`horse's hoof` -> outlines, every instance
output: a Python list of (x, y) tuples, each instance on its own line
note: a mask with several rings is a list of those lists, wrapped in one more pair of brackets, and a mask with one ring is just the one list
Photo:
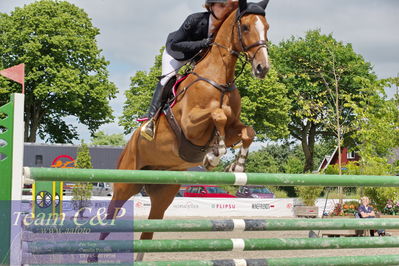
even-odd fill
[(228, 165), (224, 170), (224, 172), (235, 172), (233, 171), (234, 169), (234, 164), (230, 164), (232, 165)]
[(245, 171), (245, 170), (244, 166), (239, 164), (234, 163), (226, 167), (224, 171), (226, 172), (230, 172), (241, 173)]
[(238, 173), (242, 173), (246, 170), (245, 169), (243, 165), (239, 165), (239, 164), (235, 166), (233, 172)]
[(207, 170), (209, 171), (215, 168), (215, 167), (210, 164), (209, 160), (205, 157), (204, 161), (203, 162), (203, 167)]
[(88, 259), (87, 257), (87, 262), (90, 263), (97, 263), (98, 261), (98, 254), (89, 254)]
[(208, 170), (212, 170), (213, 169), (219, 164), (220, 160), (218, 157), (213, 154), (209, 154), (205, 155), (203, 162), (203, 166)]

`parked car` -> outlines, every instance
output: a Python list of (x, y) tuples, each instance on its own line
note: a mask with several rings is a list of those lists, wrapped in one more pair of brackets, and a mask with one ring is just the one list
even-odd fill
[(273, 194), (270, 190), (263, 186), (241, 186), (238, 190), (236, 194), (237, 197), (246, 198), (274, 198), (274, 192)]
[(184, 193), (184, 197), (205, 197), (224, 198), (236, 198), (236, 196), (230, 194), (218, 186), (212, 185), (192, 185), (187, 187), (186, 191)]
[(176, 197), (184, 197), (184, 194), (189, 186), (190, 185), (181, 185), (181, 186), (177, 194), (176, 193)]
[(112, 196), (112, 187), (109, 183), (99, 182), (97, 183), (91, 183), (93, 184), (92, 195), (95, 196)]

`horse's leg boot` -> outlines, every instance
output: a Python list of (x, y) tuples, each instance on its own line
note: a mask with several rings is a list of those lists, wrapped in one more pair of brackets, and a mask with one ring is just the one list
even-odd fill
[(156, 126), (155, 119), (154, 120), (157, 110), (161, 107), (161, 103), (163, 92), (163, 86), (159, 83), (158, 83), (156, 88), (149, 108), (147, 117), (150, 119), (142, 126), (141, 131), (141, 135), (147, 139), (147, 140), (152, 141), (155, 135)]

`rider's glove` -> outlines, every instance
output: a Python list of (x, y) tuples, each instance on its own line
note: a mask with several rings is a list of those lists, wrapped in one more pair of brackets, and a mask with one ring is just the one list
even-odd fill
[(211, 38), (207, 38), (203, 40), (202, 40), (201, 44), (201, 48), (206, 48), (210, 46), (213, 42), (213, 39)]

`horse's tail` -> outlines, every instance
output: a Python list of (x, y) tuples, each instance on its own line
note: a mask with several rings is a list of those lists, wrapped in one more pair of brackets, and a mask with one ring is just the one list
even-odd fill
[(137, 144), (140, 133), (140, 130), (135, 130), (132, 137), (126, 145), (119, 158), (117, 164), (117, 169), (123, 169), (136, 170), (137, 168)]

